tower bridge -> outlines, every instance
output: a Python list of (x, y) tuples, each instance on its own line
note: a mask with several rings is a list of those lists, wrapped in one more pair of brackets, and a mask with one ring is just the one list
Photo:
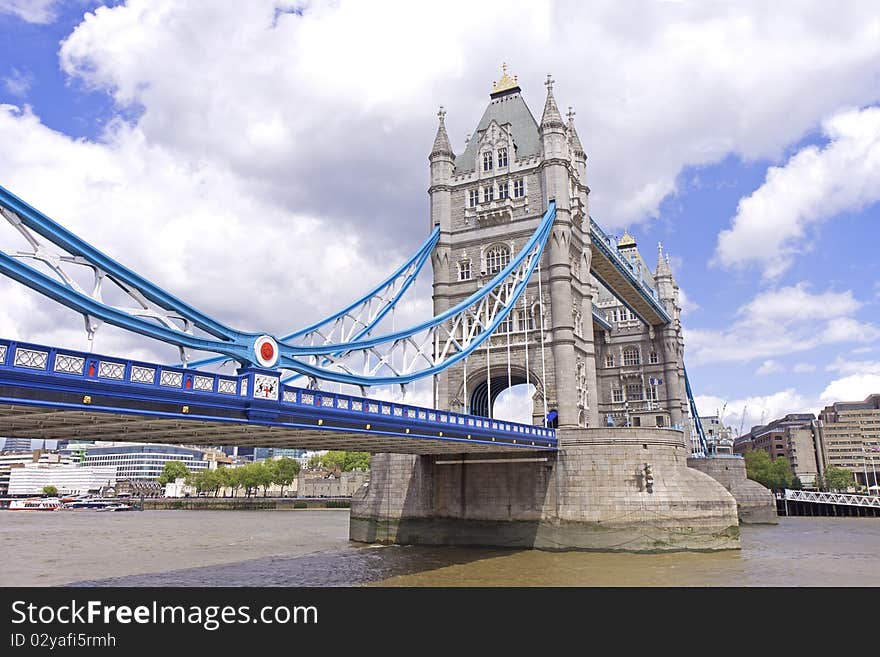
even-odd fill
[[(587, 159), (570, 110), (563, 120), (549, 75), (541, 121), (535, 120), (516, 81), (505, 70), (475, 131), (460, 154), (453, 152), (442, 107), (430, 160), (428, 237), (414, 255), (364, 295), (322, 321), (281, 336), (240, 331), (196, 309), (100, 252), (12, 193), (0, 187), (0, 213), (23, 240), (21, 251), (0, 252), (0, 272), (82, 315), (90, 348), (82, 352), (0, 338), (0, 435), (37, 438), (104, 438), (212, 445), (227, 444), (361, 450), (373, 453), (371, 481), (353, 499), (350, 535), (356, 541), (638, 550), (738, 548), (737, 504), (714, 478), (687, 466), (687, 458), (707, 452), (684, 368), (679, 293), (668, 259), (659, 247), (656, 268), (648, 268), (633, 237), (611, 238), (590, 215)], [(149, 363), (92, 352), (92, 340), (103, 322), (175, 346), (181, 355), (177, 363)], [(394, 309), (406, 296), (430, 259), (432, 267), (434, 317), (401, 329), (387, 326)], [(501, 391), (523, 383), (534, 387), (532, 422), (526, 424), (497, 419), (494, 407)], [(432, 407), (414, 406), (376, 391), (405, 389), (421, 381), (433, 383)], [(104, 300), (109, 287), (129, 300), (128, 306)]]

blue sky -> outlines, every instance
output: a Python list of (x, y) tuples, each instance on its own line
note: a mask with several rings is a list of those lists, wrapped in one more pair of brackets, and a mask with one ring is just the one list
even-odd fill
[[(133, 1), (112, 3), (0, 0), (0, 137), (8, 147), (0, 161), (0, 183), (179, 295), (232, 323), (279, 333), (335, 309), (421, 243), (427, 224), (427, 156), (436, 128), (436, 106), (445, 104), (452, 147), (460, 152), (481, 114), (502, 59), (517, 75), (533, 114), (542, 111), (546, 71), (554, 71), (558, 103), (576, 107), (578, 131), (587, 152), (593, 215), (610, 231), (630, 228), (650, 264), (662, 240), (685, 298), (686, 363), (703, 414), (727, 404), (726, 419), (737, 427), (746, 408), (745, 426), (789, 412), (817, 411), (827, 402), (880, 392), (880, 263), (876, 245), (880, 230), (880, 15), (874, 2), (845, 3), (843, 11), (810, 1), (789, 12), (746, 2), (730, 8), (687, 3), (639, 3), (636, 18), (629, 3), (517, 3), (500, 6), (452, 2), (428, 21), (409, 3), (338, 3), (250, 2), (231, 15), (214, 2)], [(3, 281), (0, 335), (82, 348), (78, 319)], [(109, 329), (98, 350), (167, 360), (168, 353)], [(430, 306), (428, 285), (421, 284), (422, 299), (404, 311), (421, 316)], [(433, 37), (446, 34), (444, 49)]]

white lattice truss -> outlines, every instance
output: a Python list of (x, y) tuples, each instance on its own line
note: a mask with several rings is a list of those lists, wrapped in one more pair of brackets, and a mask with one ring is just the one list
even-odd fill
[(795, 490), (785, 489), (785, 500), (793, 501), (834, 504), (863, 507), (876, 508), (880, 508), (880, 497), (837, 493)]
[(312, 357), (314, 364), (329, 374), (336, 372), (357, 376), (406, 378), (428, 369), (437, 368), (463, 358), (480, 345), (513, 310), (517, 301), (524, 290), (542, 252), (544, 241), (538, 240), (513, 271), (490, 289), (473, 305), (458, 309), (440, 322), (426, 324), (422, 329), (387, 341), (377, 337), (370, 346)]
[[(147, 299), (140, 291), (110, 275), (99, 267), (82, 256), (71, 255), (50, 242), (42, 240), (35, 232), (25, 226), (18, 214), (6, 208), (0, 207), (0, 213), (21, 235), (29, 246), (29, 250), (21, 250), (8, 254), (12, 257), (20, 260), (31, 259), (43, 264), (63, 283), (72, 289), (109, 307), (135, 317), (150, 319), (167, 328), (193, 336), (193, 327), (191, 322), (173, 311), (163, 308)], [(113, 284), (134, 302), (134, 306), (116, 306), (105, 302), (103, 296), (105, 280), (109, 280)], [(86, 290), (78, 283), (73, 274), (73, 267), (80, 267), (90, 270), (92, 277), (91, 291)], [(90, 345), (90, 349), (96, 333), (103, 321), (86, 314), (84, 318), (85, 328)], [(188, 350), (179, 346), (181, 360), (186, 363), (189, 359)]]
[(370, 330), (379, 318), (392, 310), (400, 289), (408, 279), (420, 269), (417, 262), (413, 262), (407, 269), (376, 292), (353, 307), (332, 319), (324, 322), (284, 340), (288, 344), (299, 346), (317, 346), (350, 342), (370, 335)]

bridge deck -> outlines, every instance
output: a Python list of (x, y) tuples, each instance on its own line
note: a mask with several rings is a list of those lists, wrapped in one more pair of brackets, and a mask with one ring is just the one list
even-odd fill
[(591, 272), (602, 284), (649, 325), (654, 326), (664, 326), (672, 320), (662, 302), (658, 299), (656, 291), (638, 277), (632, 266), (617, 250), (616, 244), (591, 218)]
[(390, 402), (280, 385), (279, 372), (250, 369), (231, 375), (138, 362), (56, 348), (0, 341), (0, 436), (40, 439), (86, 439), (220, 445), (258, 446), (426, 454), (552, 450), (556, 449), (555, 430)]

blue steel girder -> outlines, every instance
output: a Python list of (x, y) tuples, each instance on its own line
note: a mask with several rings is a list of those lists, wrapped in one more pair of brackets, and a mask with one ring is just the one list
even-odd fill
[[(106, 256), (0, 186), (0, 212), (26, 239), (32, 250), (12, 255), (0, 252), (0, 272), (85, 315), (88, 328), (93, 318), (186, 349), (215, 352), (244, 364), (284, 368), (319, 379), (363, 386), (407, 383), (436, 374), (469, 355), (484, 342), (513, 309), (539, 261), (555, 216), (555, 203), (551, 202), (538, 228), (517, 256), (485, 286), (455, 307), (430, 320), (404, 330), (377, 337), (365, 337), (369, 330), (359, 329), (354, 340), (305, 346), (276, 341), (269, 335), (235, 331), (186, 304)], [(109, 306), (101, 298), (101, 283), (107, 277), (139, 304), (134, 309)], [(94, 270), (95, 284), (91, 294), (80, 288), (63, 268), (78, 264)], [(47, 265), (58, 280), (22, 262), (20, 258), (32, 258)], [(259, 346), (270, 341), (273, 357), (264, 363)], [(38, 236), (62, 250), (62, 254), (50, 253)], [(193, 327), (209, 335), (194, 336)], [(422, 263), (430, 249), (424, 249), (420, 257)], [(363, 362), (355, 367), (352, 362), (355, 357)], [(388, 312), (394, 303), (386, 305), (381, 312)], [(312, 327), (299, 333), (307, 334)]]
[(638, 277), (631, 263), (620, 255), (612, 238), (608, 236), (594, 220), (590, 217), (591, 257), (591, 274), (625, 305), (648, 325), (657, 327), (669, 324), (672, 320), (656, 290)]
[(248, 368), (231, 375), (128, 360), (65, 349), (0, 340), (0, 421), (5, 436), (53, 439), (82, 437), (201, 444), (264, 444), (315, 449), (348, 449), (419, 454), (512, 451), (553, 451), (558, 443), (553, 429), (429, 409), (398, 403), (304, 389), (281, 385), (278, 371)]

